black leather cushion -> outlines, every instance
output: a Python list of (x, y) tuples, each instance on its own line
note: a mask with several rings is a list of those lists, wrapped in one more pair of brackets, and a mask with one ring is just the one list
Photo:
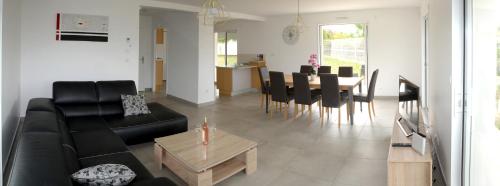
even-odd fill
[(136, 95), (137, 93), (136, 87), (134, 81), (100, 81), (96, 83), (96, 84), (99, 100), (100, 103), (107, 102), (121, 102), (121, 96), (122, 94), (129, 95)]
[(120, 164), (124, 165), (128, 167), (135, 172), (137, 176), (131, 184), (141, 180), (152, 179), (153, 177), (146, 168), (142, 165), (140, 161), (136, 158), (129, 152), (120, 152), (122, 153), (117, 153), (100, 156), (93, 157), (87, 158), (81, 158), (80, 161), (82, 168), (85, 168), (102, 164)]
[(67, 146), (68, 148), (72, 148), (72, 149), (76, 154), (76, 148), (74, 142), (72, 138), (72, 136), (66, 125), (66, 123), (58, 123), (59, 127), (59, 133), (61, 136), (61, 141), (63, 145), (63, 146)]
[(112, 115), (124, 115), (124, 111), (121, 100), (120, 102), (116, 102), (102, 103), (99, 104), (99, 111), (101, 116)]
[(176, 184), (170, 180), (166, 178), (162, 177), (160, 177), (158, 178), (150, 179), (146, 180), (142, 180), (131, 183), (131, 186), (176, 186)]
[(368, 96), (367, 93), (356, 93), (358, 94), (354, 94), (353, 97), (354, 101), (357, 102), (369, 102)]
[(56, 112), (56, 110), (57, 110), (52, 100), (53, 99), (45, 98), (34, 98), (30, 100), (27, 107), (27, 111), (39, 111)]
[(99, 102), (100, 115), (121, 115), (124, 113), (122, 103), (121, 96), (122, 94), (129, 95), (136, 95), (137, 93), (136, 87), (134, 81), (100, 81), (96, 83), (96, 85), (98, 94)]
[(63, 143), (62, 148), (63, 146), (64, 160), (66, 167), (68, 173), (71, 174), (78, 171), (81, 168), (78, 160), (77, 153), (73, 147), (64, 144)]
[(68, 118), (66, 122), (66, 123), (68, 127), (71, 132), (82, 132), (98, 130), (103, 130), (108, 129), (106, 122), (102, 117), (98, 116), (88, 116), (84, 117), (78, 117)]
[(128, 151), (127, 147), (120, 137), (114, 134), (111, 130), (107, 129), (105, 130), (101, 130), (85, 132), (79, 132), (73, 133), (73, 138), (79, 158), (82, 158), (115, 153)]
[(94, 116), (98, 116), (99, 114), (98, 104), (67, 104), (65, 105), (57, 105), (57, 108), (60, 109), (66, 118), (75, 117)]
[(53, 82), (53, 97), (55, 105), (64, 104), (88, 103), (97, 103), (98, 101), (95, 84), (96, 83), (88, 81), (90, 82)]
[(148, 106), (151, 112), (151, 114), (124, 117), (120, 115), (108, 116), (104, 117), (107, 122), (109, 127), (124, 140), (126, 144), (130, 145), (152, 141), (155, 138), (171, 135), (187, 131), (187, 118), (184, 116), (157, 103), (150, 103)]
[(60, 109), (66, 118), (70, 117), (93, 116), (99, 115), (98, 101), (95, 84), (94, 82), (55, 82), (53, 85), (53, 99), (55, 104), (58, 109)]
[(26, 133), (27, 132), (46, 132), (59, 133), (59, 125), (58, 123), (56, 114), (52, 112), (42, 111), (28, 111), (25, 118), (22, 131)]
[(24, 133), (20, 138), (20, 140), (15, 152), (12, 165), (12, 169), (9, 177), (3, 179), (7, 179), (7, 185), (18, 186), (39, 185), (43, 186), (56, 185), (71, 185), (72, 183), (69, 176), (70, 175), (67, 171), (60, 139), (60, 135), (54, 133), (40, 132), (35, 133)]

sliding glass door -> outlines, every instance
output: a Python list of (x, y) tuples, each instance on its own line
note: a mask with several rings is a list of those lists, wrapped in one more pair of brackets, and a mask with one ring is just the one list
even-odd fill
[(463, 164), (464, 185), (500, 185), (500, 18), (500, 1), (496, 0), (466, 0), (467, 4), (466, 23), (466, 76), (465, 80), (466, 100), (464, 140), (464, 166)]
[(353, 67), (353, 72), (355, 76), (366, 76), (368, 54), (367, 51), (367, 28), (366, 24), (330, 24), (328, 25), (320, 25), (319, 29), (320, 31), (320, 60), (322, 66), (332, 66), (332, 73), (338, 73), (338, 66), (348, 66)]
[(238, 45), (236, 32), (218, 32), (217, 35), (217, 46), (216, 50), (217, 54), (216, 66), (227, 67), (236, 66), (237, 62)]

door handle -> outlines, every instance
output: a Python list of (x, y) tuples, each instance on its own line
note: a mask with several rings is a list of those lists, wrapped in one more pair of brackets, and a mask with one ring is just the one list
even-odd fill
[(144, 64), (145, 57), (143, 56), (142, 55), (141, 59), (140, 59), (142, 64)]

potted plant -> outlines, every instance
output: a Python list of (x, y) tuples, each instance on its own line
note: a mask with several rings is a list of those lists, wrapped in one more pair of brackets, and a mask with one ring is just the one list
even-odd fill
[(311, 78), (311, 80), (314, 80), (317, 75), (317, 70), (320, 66), (317, 59), (317, 54), (311, 54), (309, 59), (308, 62), (312, 67)]

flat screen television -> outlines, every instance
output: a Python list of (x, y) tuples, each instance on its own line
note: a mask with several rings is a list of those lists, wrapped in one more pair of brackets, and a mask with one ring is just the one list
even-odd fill
[(419, 94), (420, 90), (419, 86), (418, 86), (402, 76), (399, 76), (399, 96), (398, 109), (399, 117), (397, 119), (402, 129), (407, 136), (411, 135), (412, 131), (422, 136), (425, 136), (419, 131), (420, 98)]

